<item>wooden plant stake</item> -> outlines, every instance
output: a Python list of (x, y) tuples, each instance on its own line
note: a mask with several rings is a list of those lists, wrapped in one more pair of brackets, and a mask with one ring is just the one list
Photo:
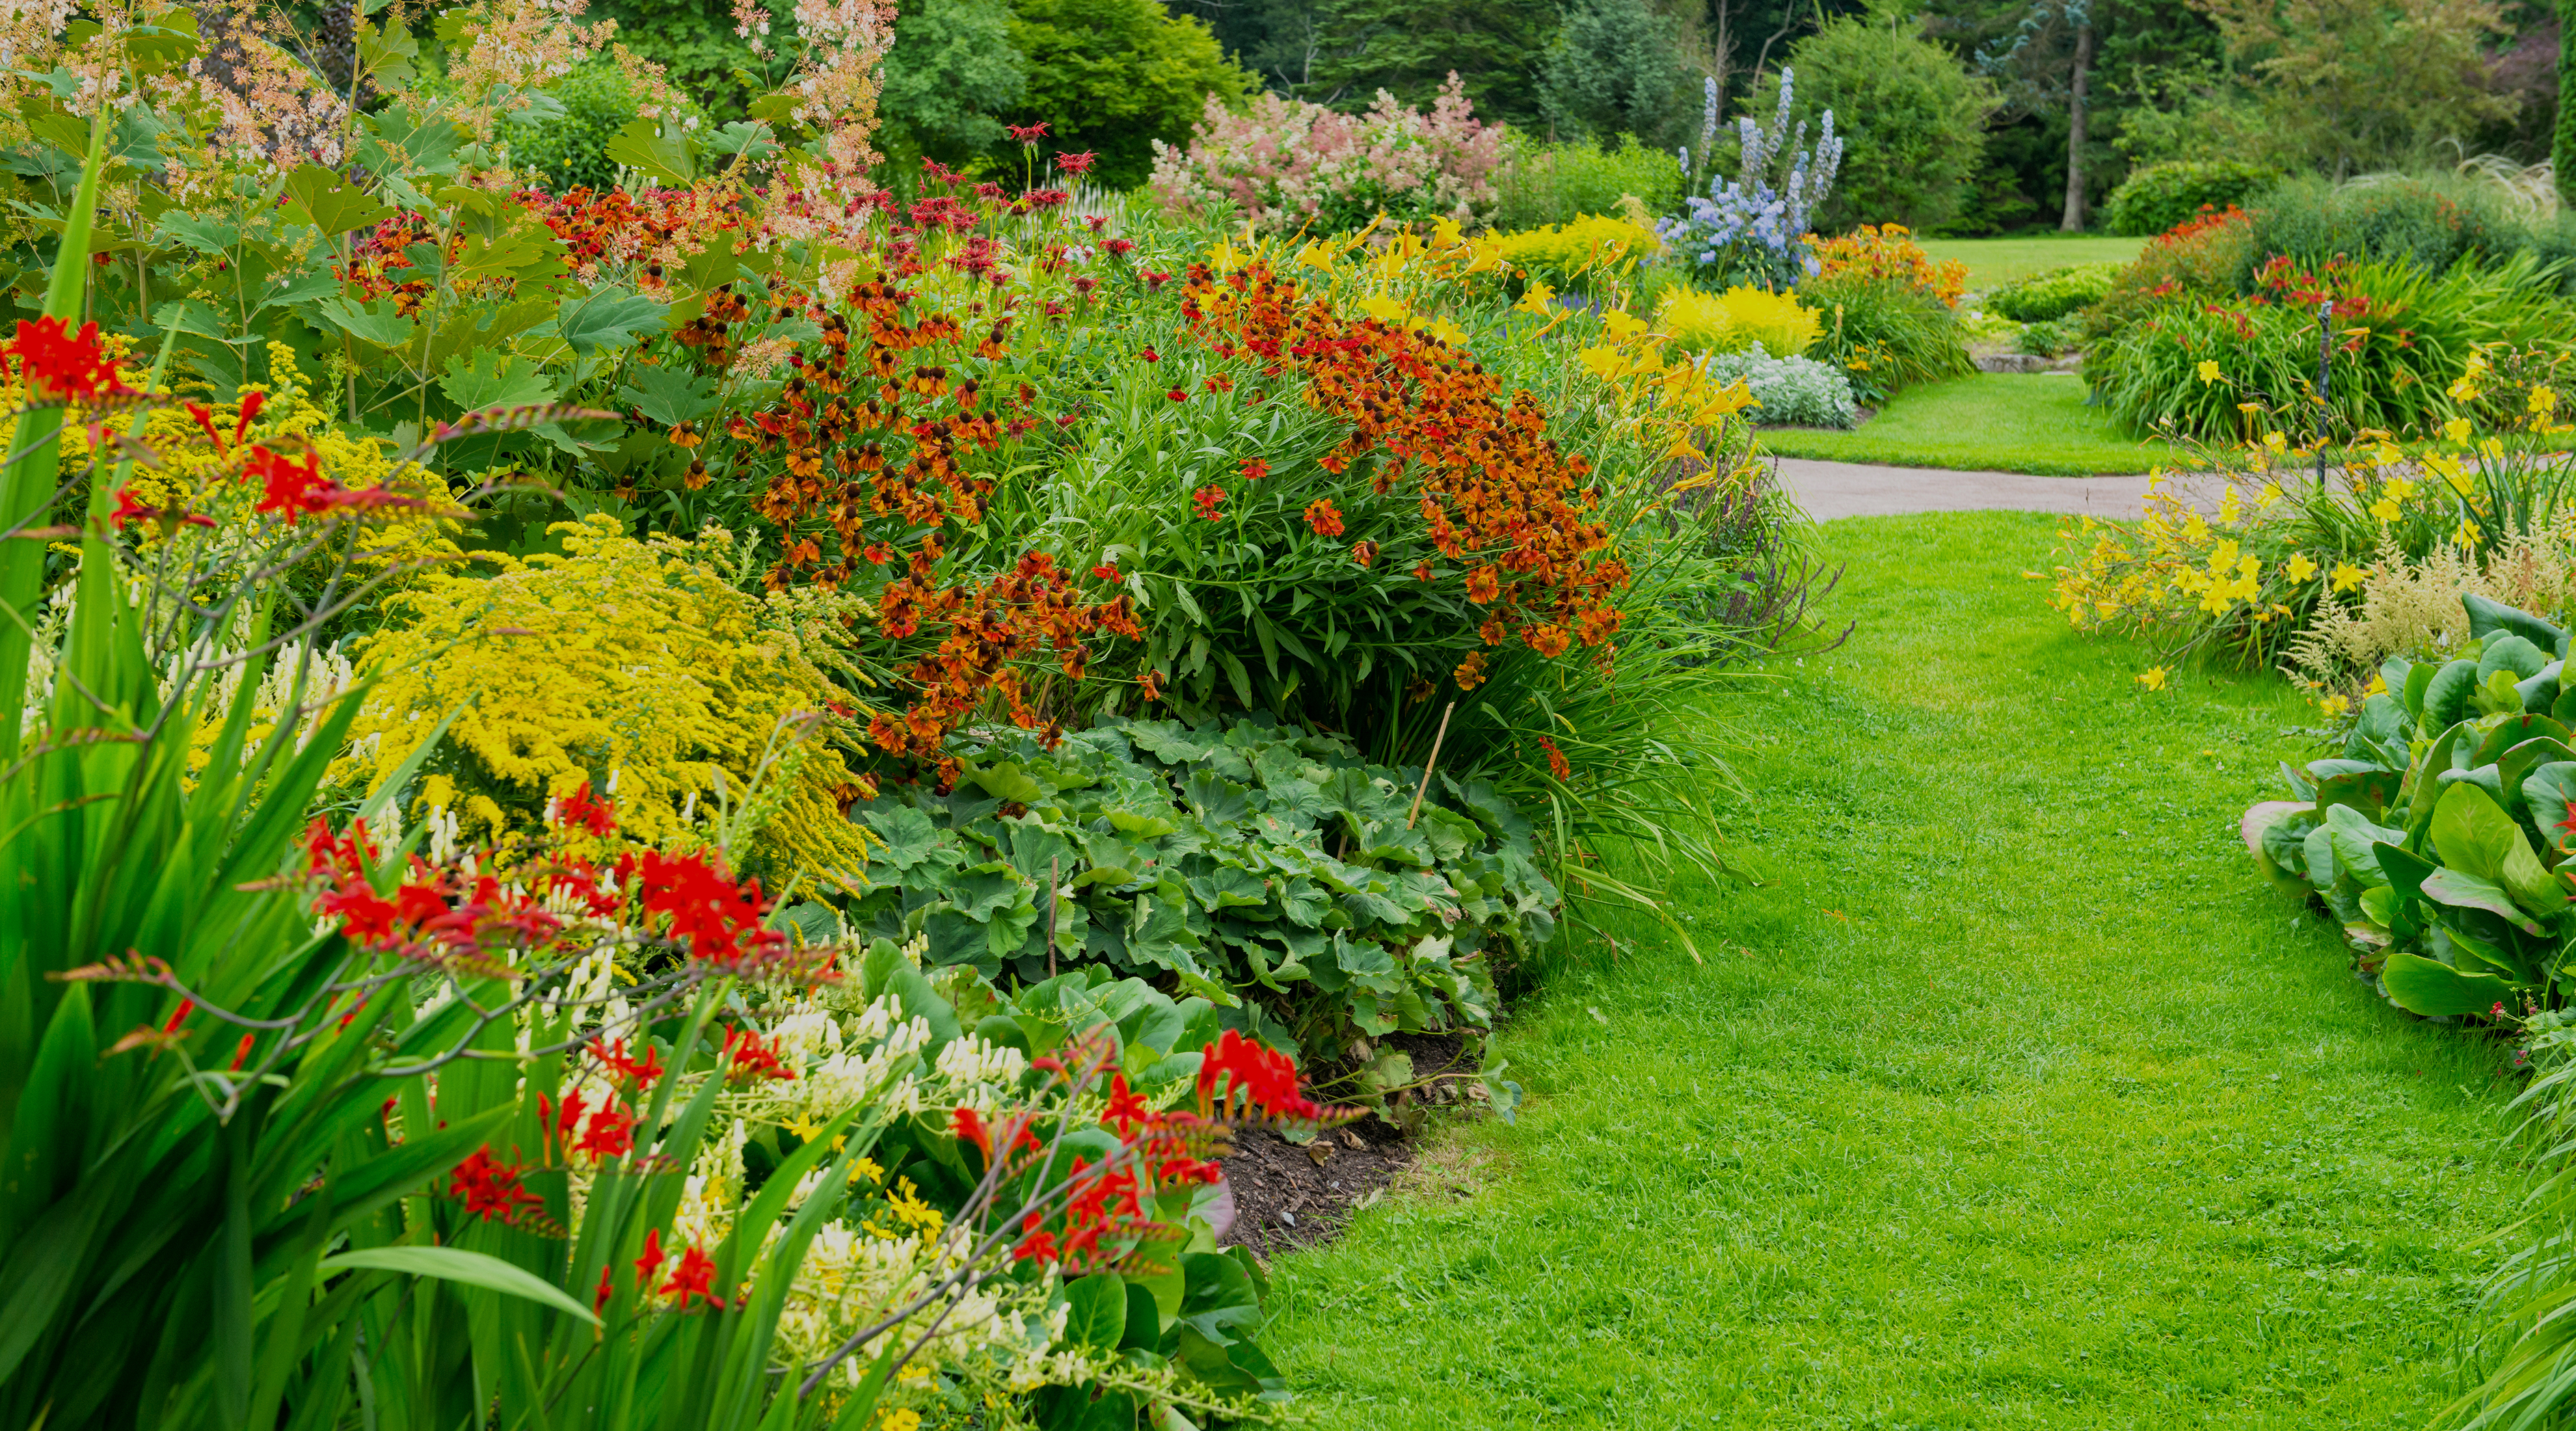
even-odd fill
[(1415, 797), (1408, 815), (1407, 828), (1413, 829), (1433, 772), (1448, 723), (1455, 708), (1454, 700), (1446, 705)]
[(1060, 886), (1059, 879), (1060, 857), (1050, 857), (1050, 876), (1047, 889), (1048, 901), (1046, 932), (1047, 964), (1049, 979), (1057, 977), (1057, 952), (1055, 942), (1056, 914), (1056, 903)]

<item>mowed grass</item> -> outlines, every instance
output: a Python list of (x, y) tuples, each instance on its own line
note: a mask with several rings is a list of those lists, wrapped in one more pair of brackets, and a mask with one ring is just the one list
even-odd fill
[(2086, 406), (2087, 384), (2075, 375), (1978, 373), (1900, 391), (1872, 419), (1852, 431), (1777, 429), (1760, 432), (1761, 445), (1778, 455), (1868, 463), (2061, 475), (2140, 473), (2175, 460), (2175, 448), (2161, 441), (2138, 441), (2125, 435), (2104, 408)]
[(1860, 628), (1844, 649), (1785, 668), (1709, 715), (1745, 736), (1731, 846), (1759, 886), (1673, 889), (1706, 962), (1651, 934), (1521, 1006), (1500, 1047), (1530, 1094), (1516, 1126), (1484, 1122), (1436, 1133), (1414, 1184), (1360, 1214), (1340, 1244), (1273, 1263), (1279, 1318), (1264, 1340), (1324, 1427), (1393, 1431), (1536, 1427), (2169, 1428), (2418, 1428), (2451, 1393), (2452, 1340), (2518, 1185), (2495, 1151), (2511, 1085), (2499, 1044), (2405, 1018), (2353, 980), (2337, 934), (2254, 874), (2234, 829), (2245, 804), (2275, 794), (2274, 761), (2308, 754), (2300, 702), (2276, 677), (2190, 673), (2159, 695), (2133, 685), (2145, 653), (2072, 636), (2019, 573), (2049, 560), (2050, 519), (1981, 513), (1844, 521), (1824, 534), (1850, 571), (1833, 608)]
[(2046, 270), (2075, 263), (2132, 261), (2146, 240), (2135, 237), (2042, 234), (2004, 238), (1926, 239), (1919, 241), (1935, 260), (1959, 259), (1969, 265), (1968, 289), (1979, 292)]

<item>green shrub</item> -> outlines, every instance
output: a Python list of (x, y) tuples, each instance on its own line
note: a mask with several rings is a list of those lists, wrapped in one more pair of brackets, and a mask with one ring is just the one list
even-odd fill
[(2278, 171), (2264, 166), (2234, 161), (2181, 161), (2147, 165), (2134, 171), (2109, 197), (2103, 206), (2104, 223), (2114, 235), (2157, 235), (2189, 220), (2206, 209), (2218, 212), (2241, 204), (2281, 178)]
[(2016, 352), (2046, 358), (2054, 358), (2075, 348), (2080, 342), (2080, 329), (2062, 318), (2032, 322), (2023, 327), (2014, 338)]
[(2220, 297), (2235, 294), (2236, 274), (2248, 268), (2253, 244), (2252, 218), (2242, 210), (2233, 208), (2192, 218), (2147, 242), (2134, 262), (2116, 276), (2109, 292), (2086, 312), (2087, 334), (2099, 337), (2116, 331), (2166, 300), (2178, 296)]
[(1847, 374), (1861, 403), (1876, 405), (1906, 387), (1973, 372), (1960, 315), (1932, 294), (1901, 278), (1847, 274), (1810, 279), (1798, 289), (1801, 300), (1823, 313), (1824, 329), (1811, 354)]
[[(1005, 122), (1023, 126), (1044, 121), (1050, 128), (1039, 153), (1090, 151), (1099, 155), (1092, 176), (1104, 187), (1125, 190), (1144, 182), (1154, 165), (1153, 143), (1186, 145), (1209, 97), (1235, 105), (1253, 88), (1252, 76), (1224, 55), (1202, 19), (1169, 14), (1157, 0), (1011, 0), (1010, 45), (1024, 58), (1025, 90)], [(999, 170), (1017, 173), (1023, 160), (1019, 147), (1005, 143), (989, 152)]]
[(617, 165), (604, 151), (619, 129), (638, 117), (637, 102), (622, 72), (610, 61), (595, 58), (575, 68), (546, 92), (564, 110), (562, 116), (532, 116), (499, 125), (496, 138), (508, 146), (514, 166), (542, 171), (549, 191), (560, 194), (578, 186), (604, 191), (617, 183)]
[[(1352, 1037), (1486, 1027), (1493, 1013), (1492, 967), (1550, 938), (1557, 892), (1536, 867), (1530, 827), (1485, 782), (1435, 779), (1415, 823), (1407, 821), (1419, 773), (1367, 764), (1348, 741), (1250, 718), (1186, 727), (1171, 720), (1105, 724), (1048, 746), (1019, 731), (957, 748), (965, 768), (951, 794), (902, 785), (852, 812), (886, 841), (891, 878), (853, 913), (864, 929), (901, 940), (926, 936), (927, 961), (1035, 982), (1060, 960), (1168, 982), (1223, 1007), (1225, 1021), (1281, 1046), (1338, 1049)], [(1078, 892), (1056, 903), (1050, 956), (1043, 894), (1049, 874)]]
[[(2214, 303), (2198, 297), (2167, 298), (2088, 354), (2086, 374), (2117, 416), (2134, 428), (2222, 438), (2239, 435), (2246, 400), (2285, 410), (2305, 410), (2317, 369), (2321, 337), (2313, 305), (2272, 297), (2323, 282), (2340, 302), (2357, 306), (2337, 321), (2326, 416), (2345, 430), (2403, 430), (2454, 416), (2458, 407), (2446, 392), (2480, 343), (2525, 344), (2551, 339), (2564, 320), (2563, 306), (2548, 292), (2559, 274), (2524, 253), (2493, 269), (2464, 262), (2437, 276), (2405, 262), (2379, 261), (2334, 265), (2322, 279), (2276, 266), (2264, 292), (2242, 301)], [(2203, 362), (2215, 364), (2215, 377), (2202, 374)]]
[[(1814, 127), (1829, 109), (1846, 146), (1838, 178), (1814, 224), (1819, 232), (1841, 232), (1863, 223), (1900, 223), (1918, 232), (1936, 232), (1956, 218), (1966, 203), (1983, 152), (1986, 120), (2002, 103), (1992, 82), (1969, 73), (1952, 51), (1896, 24), (1847, 16), (1830, 19), (1792, 50), (1794, 116)], [(1750, 103), (1751, 113), (1767, 116), (1776, 102), (1779, 79), (1770, 77)]]
[(2054, 321), (2101, 301), (2110, 293), (2117, 278), (2128, 265), (2112, 263), (2066, 265), (2002, 286), (1986, 296), (1986, 306), (1992, 311), (2017, 322), (2032, 323)]
[(2446, 175), (2371, 177), (2337, 185), (2312, 176), (2286, 181), (2264, 192), (2254, 205), (2253, 247), (2237, 277), (2239, 292), (2251, 289), (2254, 266), (2279, 254), (2311, 267), (2336, 258), (2406, 261), (2437, 272), (2464, 260), (2491, 267), (2525, 252), (2546, 260), (2576, 257), (2576, 240), (2558, 220), (2528, 220), (2510, 209), (2493, 186)]
[(1677, 157), (1669, 151), (1645, 146), (1626, 135), (1608, 149), (1591, 139), (1549, 145), (1514, 129), (1511, 133), (1509, 157), (1497, 180), (1500, 198), (1492, 227), (1505, 230), (1525, 230), (1569, 222), (1583, 214), (1618, 214), (1623, 197), (1634, 197), (1647, 214), (1664, 214), (1680, 206), (1684, 180)]

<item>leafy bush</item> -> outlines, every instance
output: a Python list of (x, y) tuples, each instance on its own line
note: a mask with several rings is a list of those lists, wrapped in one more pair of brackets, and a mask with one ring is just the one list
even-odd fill
[(2247, 266), (2254, 244), (2252, 216), (2236, 208), (2191, 219), (2148, 242), (2136, 260), (2116, 277), (2109, 291), (2092, 309), (2087, 320), (2087, 332), (2096, 335), (2114, 332), (2171, 297), (2211, 298), (2235, 294), (2236, 275)]
[[(2192, 444), (2176, 465), (2226, 479), (2211, 507), (2155, 483), (2141, 523), (2081, 523), (2058, 534), (2075, 545), (2060, 570), (2052, 601), (2078, 630), (2124, 630), (2154, 640), (2174, 659), (2206, 645), (2253, 665), (2278, 665), (2285, 655), (2333, 710), (2344, 670), (2408, 645), (2407, 633), (2441, 630), (2423, 606), (2494, 592), (2525, 599), (2553, 592), (2564, 573), (2523, 569), (2554, 561), (2576, 489), (2576, 461), (2564, 450), (2555, 379), (2565, 357), (2546, 349), (2476, 353), (2450, 398), (2481, 418), (2509, 412), (2513, 420), (2482, 429), (2474, 416), (2455, 419), (2418, 441), (2317, 423), (2316, 411), (2303, 396), (2275, 408), (2249, 399), (2235, 413), (2248, 425), (2242, 446)], [(2345, 469), (2341, 480), (2317, 482), (2321, 444)]]
[(1558, 286), (1595, 290), (1607, 280), (1661, 253), (1661, 245), (1652, 228), (1623, 219), (1586, 215), (1562, 225), (1492, 235), (1494, 247), (1504, 261), (1526, 271), (1532, 279)]
[[(1052, 750), (1019, 733), (959, 749), (963, 770), (951, 794), (901, 786), (853, 811), (884, 841), (888, 882), (851, 913), (861, 926), (900, 939), (927, 938), (927, 960), (1035, 982), (1063, 959), (1166, 982), (1221, 1006), (1224, 1020), (1283, 1048), (1339, 1049), (1352, 1037), (1487, 1027), (1494, 1012), (1493, 970), (1548, 940), (1557, 893), (1535, 866), (1529, 826), (1485, 784), (1436, 778), (1415, 822), (1408, 813), (1420, 772), (1367, 765), (1346, 741), (1249, 719), (1187, 727), (1171, 721), (1113, 723), (1070, 735)], [(1050, 871), (1068, 893), (1049, 914), (1043, 897)]]
[(1676, 345), (1691, 352), (1736, 352), (1757, 346), (1783, 356), (1803, 355), (1820, 333), (1823, 321), (1817, 311), (1800, 303), (1796, 297), (1740, 285), (1721, 294), (1709, 294), (1686, 288), (1668, 292), (1657, 316), (1658, 326), (1671, 334)]
[(1959, 260), (1934, 262), (1905, 226), (1892, 223), (1884, 225), (1863, 225), (1849, 233), (1829, 239), (1808, 235), (1805, 240), (1813, 253), (1816, 268), (1808, 282), (1847, 278), (1895, 281), (1955, 309), (1965, 289), (1967, 266)]
[(2424, 1016), (2504, 1019), (2563, 1003), (2569, 990), (2559, 981), (2576, 868), (2564, 868), (2566, 822), (2576, 814), (2576, 688), (2559, 680), (2570, 641), (2561, 627), (2475, 595), (2463, 597), (2470, 640), (2446, 659), (2417, 662), (2394, 657), (2381, 669), (2385, 689), (2367, 697), (2340, 757), (2288, 773), (2295, 805), (2262, 829), (2260, 857), (2306, 880), (2351, 936), (2360, 970), (2397, 1006)]
[(2438, 272), (2464, 262), (2491, 269), (2524, 257), (2553, 268), (2556, 281), (2563, 286), (2576, 255), (2576, 234), (2563, 217), (2534, 215), (2494, 184), (2459, 174), (2370, 175), (2337, 185), (2314, 177), (2293, 178), (2264, 191), (2254, 205), (2254, 250), (2235, 277), (2240, 290), (2251, 288), (2261, 263), (2280, 255), (2311, 268), (2337, 257), (2407, 262)]
[[(1159, 167), (1162, 150), (1189, 137), (1195, 118), (1237, 102), (1252, 88), (1252, 76), (1225, 56), (1202, 19), (1172, 14), (1156, 0), (1011, 0), (1010, 44), (1023, 59), (1026, 87), (1007, 120), (1022, 126), (1045, 123), (1050, 143), (1065, 151), (1097, 153), (1093, 177), (1111, 190), (1134, 189)], [(1003, 172), (1018, 170), (1022, 154), (1006, 140), (989, 158)]]
[(1360, 227), (1382, 210), (1402, 223), (1444, 218), (1471, 224), (1491, 212), (1496, 199), (1495, 176), (1503, 160), (1503, 129), (1479, 123), (1454, 76), (1428, 112), (1409, 110), (1384, 92), (1365, 114), (1354, 116), (1302, 101), (1264, 93), (1240, 116), (1211, 95), (1185, 149), (1155, 141), (1151, 188), (1166, 212), (1204, 218), (1231, 211), (1270, 231), (1336, 232)]
[(1716, 352), (1698, 360), (1703, 372), (1713, 381), (1745, 383), (1759, 407), (1759, 416), (1766, 425), (1847, 428), (1856, 426), (1858, 416), (1851, 381), (1840, 371), (1816, 360), (1795, 356), (1772, 358), (1758, 343), (1741, 352)]
[(2015, 352), (2054, 359), (2080, 345), (2080, 332), (2076, 326), (2064, 320), (2048, 320), (2026, 324), (2015, 337)]
[(2205, 211), (2215, 212), (2236, 208), (2281, 179), (2278, 171), (2260, 165), (2236, 161), (2176, 161), (2137, 167), (2109, 196), (2102, 209), (2104, 224), (2115, 235), (2158, 235), (2193, 220)]
[(1681, 266), (1700, 282), (1715, 284), (1750, 283), (1776, 291), (1815, 271), (1816, 260), (1801, 244), (1811, 228), (1810, 215), (1830, 194), (1845, 148), (1835, 134), (1832, 110), (1824, 110), (1813, 149), (1798, 149), (1807, 131), (1801, 122), (1793, 139), (1789, 121), (1796, 93), (1794, 72), (1783, 68), (1773, 120), (1766, 129), (1745, 116), (1738, 124), (1738, 175), (1730, 181), (1721, 175), (1710, 178), (1708, 197), (1689, 196), (1684, 214), (1661, 221), (1657, 230)]
[(2401, 430), (2457, 416), (2448, 387), (2465, 374), (2472, 350), (2483, 343), (2523, 344), (2553, 336), (2562, 307), (2550, 294), (2558, 274), (2524, 254), (2491, 269), (2462, 264), (2436, 276), (2400, 259), (2330, 264), (2322, 274), (2301, 272), (2282, 262), (2267, 267), (2256, 295), (2231, 304), (2176, 297), (2154, 305), (2139, 319), (2088, 351), (2085, 374), (2114, 413), (2135, 431), (2165, 430), (2220, 439), (2243, 432), (2242, 402), (2293, 408), (2315, 384), (2321, 340), (2314, 298), (2331, 295), (2337, 311), (2328, 397), (2330, 420), (2348, 430)]
[(1675, 18), (1645, 0), (1568, 0), (1544, 62), (1538, 94), (1551, 128), (1572, 135), (1621, 136), (1651, 143), (1669, 138), (1677, 116), (1684, 111), (1692, 78)]
[(2020, 323), (2042, 323), (2064, 318), (2107, 297), (2125, 265), (2116, 263), (2066, 265), (1999, 287), (1986, 296), (1986, 305), (1994, 312)]
[(1680, 205), (1685, 184), (1680, 164), (1672, 152), (1644, 145), (1624, 134), (1611, 149), (1591, 139), (1546, 144), (1516, 129), (1509, 131), (1506, 156), (1495, 176), (1497, 196), (1490, 223), (1500, 230), (1526, 230), (1569, 222), (1583, 215), (1622, 213), (1622, 200), (1632, 198), (1649, 214), (1667, 213)]
[(619, 130), (638, 117), (638, 101), (621, 70), (612, 63), (594, 58), (548, 89), (547, 96), (563, 113), (516, 118), (499, 126), (495, 138), (508, 146), (513, 167), (540, 171), (553, 192), (563, 193), (580, 186), (604, 191), (616, 185), (618, 163), (607, 156), (606, 149)]
[(1967, 334), (1958, 311), (1910, 278), (1874, 277), (1858, 267), (1836, 274), (1810, 278), (1799, 289), (1800, 298), (1822, 314), (1823, 331), (1811, 355), (1847, 374), (1858, 400), (1875, 405), (1906, 387), (1962, 375), (1974, 370), (1966, 344)]
[[(1965, 204), (1985, 146), (1986, 120), (2003, 102), (1992, 82), (1965, 69), (1955, 50), (1926, 38), (1915, 28), (1869, 16), (1840, 15), (1827, 20), (1793, 47), (1788, 61), (1805, 80), (1792, 115), (1801, 124), (1821, 124), (1823, 114), (1837, 115), (1848, 150), (1836, 189), (1811, 201), (1822, 229), (1841, 229), (1864, 223), (1897, 223), (1918, 231), (1937, 231), (1956, 218)], [(1767, 80), (1750, 102), (1759, 109), (1774, 82)]]

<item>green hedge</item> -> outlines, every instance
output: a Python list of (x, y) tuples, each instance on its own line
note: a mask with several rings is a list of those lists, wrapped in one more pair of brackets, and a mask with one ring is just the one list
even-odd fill
[(2239, 161), (2186, 161), (2152, 165), (2136, 170), (2110, 196), (2104, 207), (2104, 221), (2113, 234), (2141, 236), (2159, 234), (2196, 216), (2204, 207), (2220, 210), (2239, 204), (2280, 179), (2279, 171)]

